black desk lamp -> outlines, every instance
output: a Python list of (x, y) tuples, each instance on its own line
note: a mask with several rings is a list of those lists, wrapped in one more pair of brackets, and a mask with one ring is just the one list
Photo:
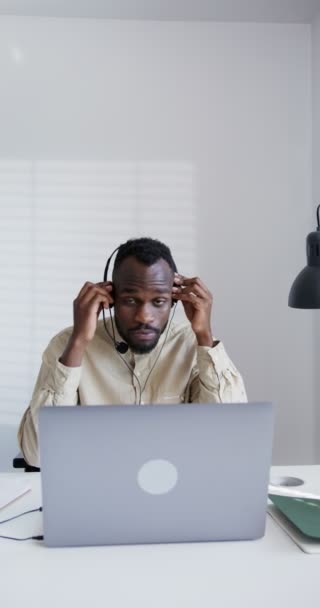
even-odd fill
[(298, 275), (292, 285), (289, 295), (288, 304), (290, 307), (302, 309), (320, 309), (320, 218), (319, 220), (320, 204), (317, 208), (317, 231), (309, 233), (306, 240), (307, 258), (307, 265)]

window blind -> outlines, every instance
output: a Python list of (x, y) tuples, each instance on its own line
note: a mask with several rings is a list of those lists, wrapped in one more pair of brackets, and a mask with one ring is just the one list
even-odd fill
[(0, 389), (0, 411), (16, 414), (22, 412), (30, 400), (34, 383), (41, 363), (41, 355), (52, 336), (65, 327), (72, 325), (72, 302), (85, 281), (102, 281), (104, 266), (109, 255), (121, 243), (132, 237), (148, 236), (162, 240), (170, 247), (179, 270), (186, 275), (194, 276), (196, 256), (195, 178), (193, 165), (189, 162), (28, 161), (2, 160), (0, 164), (0, 183), (1, 229), (0, 252), (2, 285), (0, 307), (0, 325), (2, 340), (0, 355), (1, 382)]

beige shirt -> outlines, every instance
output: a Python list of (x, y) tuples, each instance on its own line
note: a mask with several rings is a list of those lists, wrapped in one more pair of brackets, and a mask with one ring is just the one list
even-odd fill
[[(135, 354), (129, 349), (126, 354), (120, 355), (116, 350), (113, 342), (106, 332), (102, 321), (99, 320), (95, 336), (88, 346), (84, 355), (81, 367), (67, 367), (59, 362), (72, 331), (72, 327), (64, 330), (52, 339), (43, 355), (42, 364), (36, 383), (30, 404), (23, 416), (18, 433), (19, 444), (27, 462), (34, 466), (39, 466), (38, 447), (38, 411), (41, 406), (126, 404), (171, 403), (195, 402), (200, 403), (243, 402), (247, 400), (244, 384), (241, 376), (227, 354), (221, 341), (213, 348), (197, 345), (196, 338), (190, 324), (171, 324), (169, 331), (162, 334), (157, 345), (150, 353), (141, 355)], [(106, 323), (112, 336), (110, 318)], [(122, 340), (116, 330), (116, 340)]]

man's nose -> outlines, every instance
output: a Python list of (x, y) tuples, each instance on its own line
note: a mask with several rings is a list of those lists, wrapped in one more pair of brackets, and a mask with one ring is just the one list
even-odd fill
[(135, 320), (137, 323), (146, 324), (150, 324), (153, 322), (154, 318), (153, 309), (152, 311), (152, 306), (146, 304), (140, 306), (136, 309)]

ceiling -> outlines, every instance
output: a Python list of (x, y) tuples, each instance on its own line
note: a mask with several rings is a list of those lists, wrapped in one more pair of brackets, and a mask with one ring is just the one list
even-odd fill
[(320, 14), (320, 0), (0, 0), (0, 15), (59, 17), (79, 17), (117, 19), (166, 20), (235, 21), (298, 23), (311, 23), (316, 16)]

